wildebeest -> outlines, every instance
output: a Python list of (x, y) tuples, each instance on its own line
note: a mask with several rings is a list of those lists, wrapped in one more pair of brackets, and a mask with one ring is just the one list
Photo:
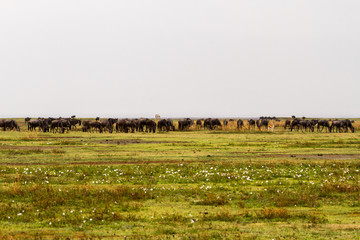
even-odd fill
[(269, 120), (265, 118), (265, 119), (260, 120), (256, 120), (256, 124), (259, 130), (261, 131), (262, 127), (265, 127), (263, 128), (268, 129), (269, 124)]
[(325, 127), (325, 130), (331, 132), (331, 128), (330, 124), (328, 120), (319, 120), (317, 124), (317, 130), (318, 132), (322, 132)]
[(293, 122), (292, 120), (290, 127), (290, 131), (292, 131), (297, 128), (298, 131), (300, 128), (300, 119), (296, 118), (293, 118)]
[(118, 120), (119, 119), (111, 118), (107, 118), (109, 119), (105, 119), (101, 121), (100, 122), (101, 126), (103, 130), (107, 129), (109, 132), (110, 133), (114, 132), (113, 131), (113, 126)]
[(303, 131), (305, 130), (306, 131), (312, 131), (314, 130), (313, 126), (309, 120), (300, 120), (299, 124), (299, 128)]
[(352, 122), (353, 122), (355, 121), (351, 121), (347, 119), (343, 120), (343, 125), (345, 132), (347, 132), (349, 128), (352, 133), (356, 132), (355, 131), (355, 128), (353, 127)]
[(242, 129), (243, 126), (244, 128), (244, 124), (243, 120), (239, 119), (237, 121), (237, 129)]
[(186, 119), (182, 119), (178, 121), (178, 128), (180, 131), (184, 130), (188, 130), (193, 124), (194, 126), (194, 121), (189, 118), (184, 118)]
[(158, 130), (161, 131), (167, 131), (167, 132), (171, 130), (174, 131), (174, 127), (173, 122), (171, 119), (161, 119), (160, 121), (159, 119), (158, 126)]
[(16, 121), (11, 119), (12, 120), (8, 120), (4, 119), (2, 120), (0, 120), (0, 128), (3, 128), (3, 131), (9, 130), (13, 130), (20, 131), (20, 128)]
[[(116, 131), (119, 132), (123, 132), (128, 133), (129, 131), (133, 133), (138, 128), (137, 123), (137, 122), (138, 121), (129, 119), (125, 118), (127, 119), (118, 119), (116, 123)], [(146, 126), (146, 121), (145, 121), (143, 126)]]
[(203, 128), (202, 127), (202, 121), (203, 120), (200, 119), (196, 120), (196, 127), (199, 129)]
[(144, 132), (144, 131), (146, 128), (147, 124), (149, 120), (148, 118), (141, 118), (139, 121), (139, 130), (137, 131), (143, 132)]
[(287, 130), (285, 129), (290, 128), (291, 122), (289, 119), (285, 121), (284, 129)]
[(42, 130), (43, 132), (43, 120), (41, 119), (37, 119), (35, 120), (31, 120), (27, 122), (29, 132), (30, 131), (31, 131), (35, 130), (35, 132), (37, 127), (39, 131)]
[(351, 121), (347, 119), (345, 120), (339, 120), (333, 121), (330, 127), (330, 133), (331, 131), (338, 132), (348, 132), (349, 130), (354, 133), (355, 131), (354, 127), (352, 125)]
[(51, 121), (50, 128), (53, 133), (57, 132), (64, 133), (65, 131), (69, 132), (71, 129), (71, 124), (69, 119), (66, 119), (61, 118)]
[[(139, 131), (143, 132), (143, 131), (147, 132), (151, 132), (155, 133), (156, 131), (156, 122), (150, 119), (146, 118), (147, 119), (140, 119), (139, 127)], [(136, 127), (135, 124), (134, 126)]]
[(248, 122), (249, 126), (249, 130), (251, 130), (252, 125), (253, 126), (255, 131), (255, 120), (251, 119), (249, 119)]
[(204, 125), (203, 123), (204, 129), (206, 128), (210, 130), (212, 130), (216, 128), (217, 127), (222, 127), (222, 125), (219, 119), (215, 118), (216, 119), (208, 118), (204, 120)]
[(228, 120), (224, 119), (226, 120), (223, 120), (223, 125), (226, 127), (228, 124), (229, 123)]
[(311, 129), (312, 127), (312, 132), (314, 132), (315, 126), (318, 124), (319, 120), (317, 119), (312, 119), (311, 121), (310, 119)]
[(343, 130), (341, 121), (337, 120), (333, 121), (332, 122), (332, 123), (330, 127), (330, 132), (342, 132), (342, 130)]
[(98, 130), (101, 134), (102, 131), (102, 128), (100, 122), (98, 121), (93, 121), (85, 120), (87, 121), (82, 121), (82, 131), (85, 132), (90, 132)]
[(156, 131), (156, 122), (152, 120), (148, 120), (147, 123), (146, 128), (148, 129), (145, 131), (149, 132), (153, 132), (154, 134)]
[(72, 116), (69, 120), (72, 127), (76, 128), (76, 124), (77, 125), (81, 126), (82, 121), (79, 119), (72, 118), (74, 117)]

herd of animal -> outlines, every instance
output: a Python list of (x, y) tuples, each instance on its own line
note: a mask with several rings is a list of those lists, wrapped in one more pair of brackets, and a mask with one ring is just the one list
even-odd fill
[(305, 131), (314, 132), (316, 127), (318, 132), (322, 132), (325, 129), (326, 132), (350, 132), (354, 133), (355, 129), (353, 125), (351, 124), (355, 121), (350, 121), (349, 119), (341, 120), (319, 120), (317, 119), (307, 120), (304, 118), (300, 119), (292, 116), (292, 120), (286, 120), (285, 122), (284, 129), (290, 129), (290, 131), (296, 130), (300, 130)]
[[(24, 119), (29, 131), (55, 132), (64, 133), (81, 126), (83, 132), (107, 132), (112, 133), (113, 131), (126, 133), (131, 132), (150, 132), (154, 133), (157, 131), (175, 131), (176, 129), (172, 119), (161, 119), (157, 121), (148, 118), (132, 119), (127, 119), (109, 118), (100, 120), (100, 117), (93, 120), (82, 120), (78, 119), (74, 116), (67, 118), (42, 118), (32, 119), (28, 117)], [(245, 122), (247, 122), (248, 130), (255, 130), (256, 128), (260, 131), (267, 130), (274, 130), (276, 123), (281, 121), (275, 117), (261, 117), (256, 120), (252, 119), (244, 120), (225, 119), (222, 121), (217, 118), (210, 118), (193, 120), (189, 118), (180, 119), (178, 122), (178, 131), (188, 130), (193, 126), (198, 130), (203, 128), (208, 130), (221, 129), (227, 126), (231, 122), (236, 122), (237, 130), (245, 129)], [(355, 130), (352, 124), (355, 121), (345, 120), (323, 120), (299, 118), (293, 116), (291, 120), (287, 119), (283, 128), (292, 131), (303, 131), (314, 132), (316, 128), (318, 132), (326, 131), (327, 132), (354, 132)], [(4, 131), (12, 130), (21, 131), (17, 121), (4, 119), (0, 121), (0, 128)]]

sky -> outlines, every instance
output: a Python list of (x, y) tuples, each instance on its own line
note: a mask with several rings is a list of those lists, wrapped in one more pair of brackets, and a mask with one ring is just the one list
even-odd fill
[(0, 0), (0, 117), (54, 117), (75, 115), (79, 117), (153, 117), (156, 113), (163, 117), (256, 117), (263, 116), (360, 117), (360, 1), (314, 0), (183, 0), (179, 1), (161, 0), (109, 0), (105, 1), (85, 0)]

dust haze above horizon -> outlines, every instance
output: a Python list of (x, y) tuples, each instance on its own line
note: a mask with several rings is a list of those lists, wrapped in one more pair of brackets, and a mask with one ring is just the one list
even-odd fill
[(174, 1), (158, 0), (110, 1), (79, 0), (69, 1), (21, 0), (17, 1), (3, 0), (0, 4), (0, 72), (1, 87), (0, 102), (0, 117), (50, 116), (107, 117), (153, 117), (156, 113), (164, 117), (245, 117), (268, 116), (347, 117), (360, 117), (360, 27), (360, 2), (353, 0), (346, 1), (322, 0), (317, 1), (303, 0), (286, 1), (244, 0), (215, 1), (211, 0), (185, 1)]

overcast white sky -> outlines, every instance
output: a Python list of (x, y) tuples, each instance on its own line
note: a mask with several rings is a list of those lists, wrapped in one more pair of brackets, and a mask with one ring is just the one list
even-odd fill
[(163, 0), (100, 1), (88, 0), (18, 0), (0, 0), (0, 117), (45, 116), (69, 116), (74, 114), (80, 117), (108, 116), (125, 117), (153, 117), (157, 112), (163, 117), (243, 117), (267, 115), (284, 116), (288, 115), (323, 117), (360, 117), (360, 0), (312, 0), (183, 0), (179, 1)]

